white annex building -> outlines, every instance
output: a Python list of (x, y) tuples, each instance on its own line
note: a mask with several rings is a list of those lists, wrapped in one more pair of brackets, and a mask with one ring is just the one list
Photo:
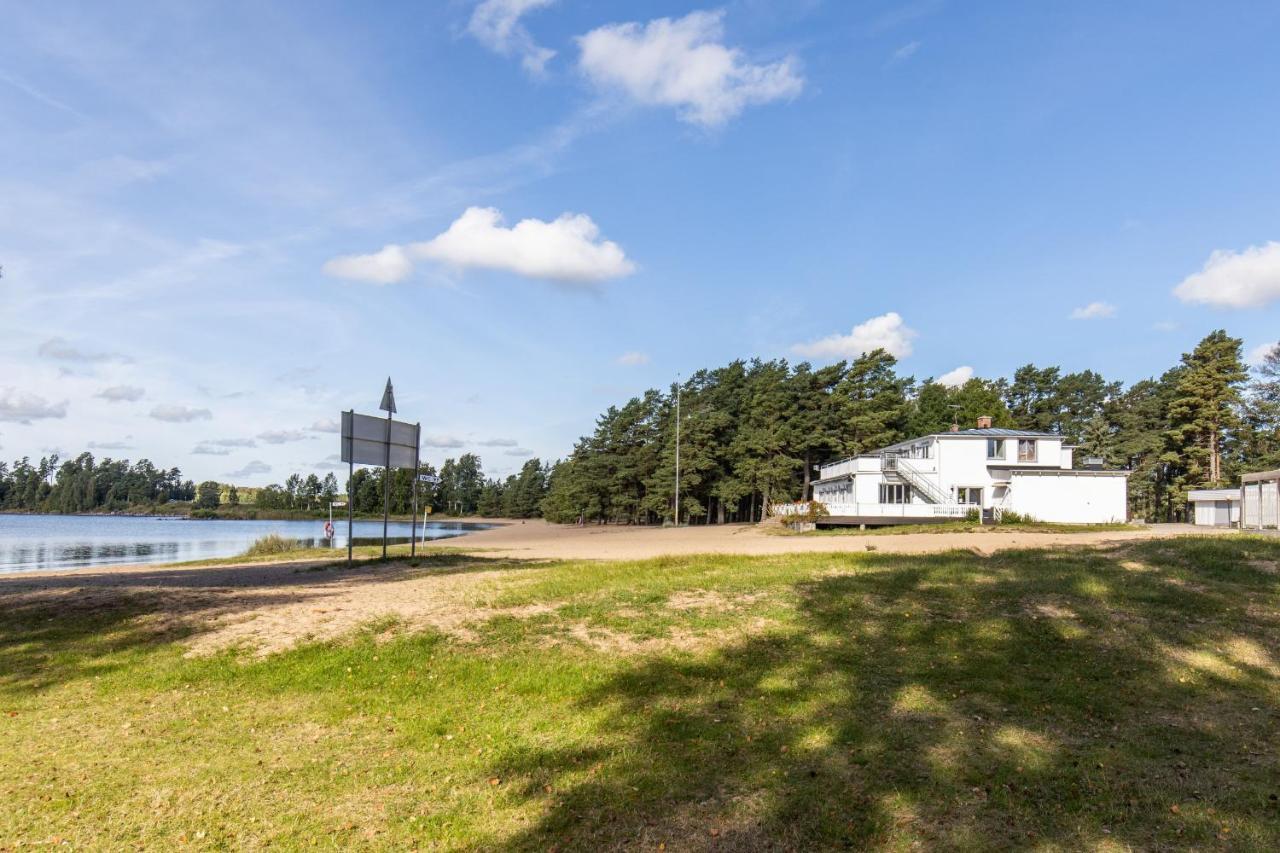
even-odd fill
[(1241, 518), (1241, 489), (1202, 489), (1188, 491), (1187, 498), (1191, 510), (1189, 516), (1192, 523), (1199, 526), (1237, 526)]
[(981, 510), (986, 518), (1009, 510), (1039, 521), (1071, 523), (1124, 522), (1127, 518), (1127, 471), (1072, 470), (1072, 449), (1056, 434), (990, 427), (991, 418), (980, 418), (977, 428), (930, 435), (820, 466), (819, 479), (814, 483), (813, 498), (828, 507), (829, 523), (886, 524), (940, 520), (965, 516), (972, 510)]

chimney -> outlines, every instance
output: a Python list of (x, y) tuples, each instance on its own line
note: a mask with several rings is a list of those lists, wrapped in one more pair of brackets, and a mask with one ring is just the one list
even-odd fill
[(959, 427), (958, 423), (953, 422), (950, 426), (950, 432), (959, 432)]
[(988, 429), (992, 427), (992, 416), (979, 416), (977, 419), (977, 429)]

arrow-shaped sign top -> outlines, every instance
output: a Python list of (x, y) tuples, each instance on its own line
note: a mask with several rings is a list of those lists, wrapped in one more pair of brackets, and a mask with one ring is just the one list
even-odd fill
[(389, 376), (386, 385), (379, 408), (390, 413), (394, 413), (397, 411), (392, 383)]

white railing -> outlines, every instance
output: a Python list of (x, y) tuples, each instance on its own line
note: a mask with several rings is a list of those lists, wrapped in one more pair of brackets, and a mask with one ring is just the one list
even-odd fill
[[(977, 508), (955, 504), (928, 504), (918, 503), (896, 504), (864, 503), (835, 503), (827, 502), (826, 506), (830, 516), (874, 517), (897, 518), (917, 518), (924, 519), (941, 517), (952, 518), (964, 518), (970, 510)], [(806, 505), (787, 504), (775, 506), (775, 513), (780, 515), (801, 514), (806, 511)], [(798, 505), (799, 509), (788, 509)]]
[(905, 458), (896, 458), (893, 468), (899, 475), (928, 500), (937, 505), (949, 505), (954, 503), (953, 499), (945, 492), (922, 471), (916, 468), (912, 462)]

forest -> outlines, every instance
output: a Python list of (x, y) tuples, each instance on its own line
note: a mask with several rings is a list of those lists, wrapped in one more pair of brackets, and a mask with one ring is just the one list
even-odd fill
[(548, 520), (647, 523), (671, 520), (674, 514), (677, 391), (680, 405), (680, 519), (694, 524), (758, 519), (769, 503), (807, 496), (817, 464), (880, 448), (904, 439), (947, 430), (953, 421), (972, 427), (980, 414), (994, 417), (994, 425), (1059, 433), (1078, 448), (1074, 458), (1101, 457), (1108, 468), (1130, 470), (1129, 491), (1132, 516), (1153, 521), (1181, 519), (1188, 489), (1234, 483), (1242, 471), (1280, 467), (1280, 347), (1273, 347), (1253, 372), (1242, 359), (1242, 341), (1218, 329), (1161, 375), (1125, 385), (1090, 370), (1074, 373), (1027, 363), (1007, 379), (972, 378), (956, 388), (899, 374), (895, 358), (881, 350), (829, 366), (754, 360), (699, 371), (664, 393), (653, 389), (621, 406), (611, 407), (598, 418), (593, 434), (580, 438), (569, 457), (552, 467), (543, 513)]
[[(995, 425), (1060, 433), (1079, 448), (1074, 458), (1101, 457), (1108, 468), (1130, 470), (1129, 491), (1132, 516), (1150, 520), (1179, 520), (1188, 489), (1236, 483), (1241, 472), (1280, 467), (1280, 347), (1272, 348), (1252, 371), (1242, 358), (1242, 342), (1221, 330), (1211, 333), (1163, 374), (1125, 386), (1093, 371), (1063, 373), (1060, 368), (1025, 364), (1008, 379), (973, 378), (955, 387), (899, 374), (894, 358), (880, 349), (850, 361), (820, 367), (757, 359), (699, 371), (663, 392), (653, 389), (601, 414), (591, 435), (579, 439), (569, 457), (550, 466), (532, 458), (506, 479), (486, 478), (479, 456), (468, 453), (422, 472), (439, 476), (439, 484), (419, 486), (419, 507), (440, 514), (642, 524), (670, 521), (674, 514), (677, 394), (680, 406), (680, 519), (696, 524), (758, 519), (771, 502), (807, 497), (817, 464), (947, 429), (953, 421), (969, 427), (981, 415), (992, 415)], [(128, 511), (181, 503), (206, 514), (238, 505), (268, 511), (317, 513), (346, 491), (335, 475), (293, 474), (284, 483), (253, 489), (183, 479), (179, 468), (160, 469), (147, 460), (99, 460), (87, 452), (64, 462), (56, 456), (0, 464), (0, 510), (54, 512)], [(352, 485), (356, 512), (380, 515), (383, 504), (383, 470), (358, 468)], [(398, 470), (391, 473), (390, 511), (403, 515), (412, 509), (413, 472)]]
[[(147, 458), (131, 464), (128, 460), (97, 459), (87, 451), (63, 462), (55, 453), (33, 463), (26, 457), (9, 465), (0, 461), (0, 511), (67, 513), (102, 512), (189, 512), (197, 516), (248, 514), (255, 512), (317, 514), (327, 510), (329, 502), (347, 494), (332, 471), (324, 476), (293, 474), (282, 483), (253, 489), (209, 480), (198, 484), (183, 479), (179, 468), (158, 469)], [(447, 459), (438, 471), (431, 465), (424, 465), (421, 473), (440, 476), (438, 485), (419, 484), (419, 510), (430, 507), (437, 514), (522, 518), (536, 517), (546, 493), (550, 469), (536, 458), (526, 461), (519, 472), (501, 480), (484, 476), (479, 456), (464, 453), (459, 459)], [(357, 468), (353, 479), (355, 512), (380, 516), (383, 510), (383, 469)], [(390, 510), (395, 515), (409, 514), (413, 505), (413, 471), (395, 470), (390, 483)]]

